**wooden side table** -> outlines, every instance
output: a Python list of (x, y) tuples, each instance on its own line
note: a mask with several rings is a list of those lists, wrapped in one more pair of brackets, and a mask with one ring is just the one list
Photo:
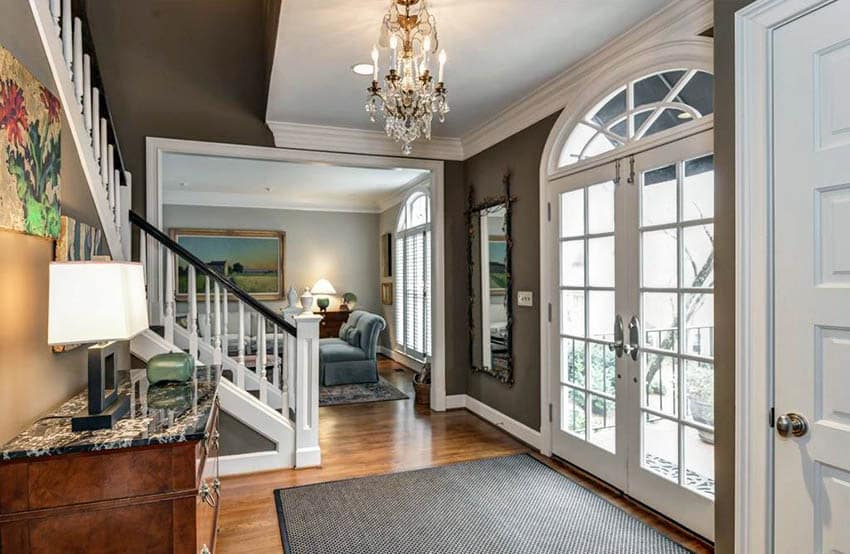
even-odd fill
[(341, 326), (347, 321), (350, 314), (350, 310), (328, 310), (324, 313), (319, 311), (313, 312), (317, 315), (322, 315), (323, 318), (320, 324), (320, 338), (327, 338), (338, 337)]

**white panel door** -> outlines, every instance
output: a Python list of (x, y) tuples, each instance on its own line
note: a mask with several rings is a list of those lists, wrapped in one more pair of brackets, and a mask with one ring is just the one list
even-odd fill
[(774, 44), (774, 111), (775, 187), (774, 191), (775, 343), (775, 486), (775, 552), (850, 554), (850, 0), (838, 0), (776, 30)]

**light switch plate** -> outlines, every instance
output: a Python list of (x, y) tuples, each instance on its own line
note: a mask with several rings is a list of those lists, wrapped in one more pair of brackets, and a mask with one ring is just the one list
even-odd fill
[(518, 291), (518, 295), (517, 302), (518, 306), (523, 307), (533, 307), (533, 291)]

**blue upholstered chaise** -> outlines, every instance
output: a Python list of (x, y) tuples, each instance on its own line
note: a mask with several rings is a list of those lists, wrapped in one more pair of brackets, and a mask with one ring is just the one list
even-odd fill
[(320, 384), (326, 386), (359, 383), (373, 383), (379, 380), (377, 364), (377, 343), (381, 331), (386, 328), (386, 322), (381, 316), (357, 309), (351, 313), (347, 322), (341, 329), (339, 338), (329, 338), (321, 339), (319, 345), (320, 371)]

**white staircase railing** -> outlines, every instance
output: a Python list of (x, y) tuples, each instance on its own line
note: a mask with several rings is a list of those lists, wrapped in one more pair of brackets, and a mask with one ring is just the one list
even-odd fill
[[(318, 430), (319, 363), (318, 350), (320, 316), (293, 307), (280, 314), (262, 304), (211, 268), (132, 211), (129, 220), (140, 230), (140, 261), (146, 267), (162, 268), (163, 273), (157, 281), (163, 288), (159, 303), (151, 305), (162, 324), (162, 343), (188, 351), (196, 360), (218, 367), (230, 386), (247, 394), (230, 391), (222, 397), (224, 410), (274, 441), (287, 433), (293, 444), (281, 445), (280, 454), (291, 459), (282, 461), (278, 467), (304, 467), (321, 465)], [(152, 337), (136, 348), (140, 351), (161, 348)], [(236, 325), (231, 324), (229, 306), (235, 306)], [(148, 264), (154, 255), (159, 263)], [(272, 469), (265, 465), (251, 469)]]

